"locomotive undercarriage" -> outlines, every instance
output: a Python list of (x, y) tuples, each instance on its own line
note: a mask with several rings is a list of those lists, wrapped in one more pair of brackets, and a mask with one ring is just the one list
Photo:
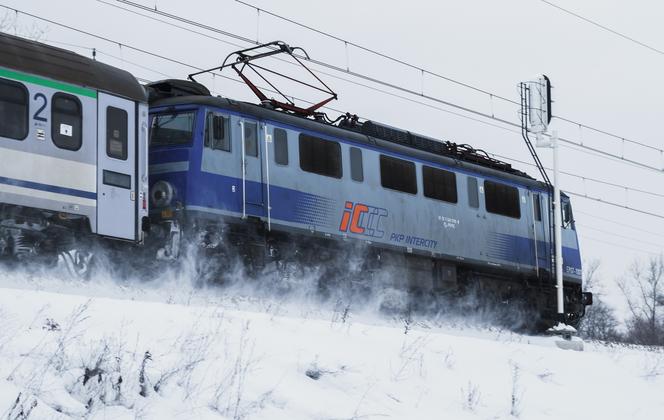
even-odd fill
[[(351, 240), (341, 240), (301, 233), (269, 232), (261, 220), (250, 217), (241, 223), (226, 223), (202, 218), (193, 220), (163, 221), (154, 225), (162, 242), (156, 253), (161, 259), (176, 259), (193, 246), (199, 262), (197, 276), (200, 282), (226, 283), (238, 278), (259, 282), (258, 287), (268, 288), (277, 293), (287, 293), (311, 288), (311, 280), (314, 280), (317, 297), (324, 299), (339, 299), (361, 306), (381, 294), (380, 310), (434, 313), (476, 314), (480, 312), (500, 323), (518, 329), (541, 330), (551, 327), (561, 320), (556, 310), (556, 287), (547, 272), (517, 275), (492, 267), (481, 267), (461, 261), (437, 259), (377, 247), (373, 244)], [(566, 283), (564, 296), (567, 313), (563, 320), (570, 325), (577, 325), (584, 313), (580, 285)], [(309, 282), (308, 286), (303, 285), (304, 278)]]

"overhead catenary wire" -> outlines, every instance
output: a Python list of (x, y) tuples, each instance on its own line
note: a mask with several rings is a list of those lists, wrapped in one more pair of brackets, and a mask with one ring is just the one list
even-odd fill
[[(204, 70), (203, 68), (175, 59), (140, 48), (96, 34), (65, 24), (46, 18), (7, 6), (0, 3), (0, 7), (15, 11), (17, 13), (21, 13), (27, 16), (86, 35), (100, 40), (144, 54), (196, 70)], [(242, 83), (241, 81), (225, 75), (217, 73), (211, 73), (215, 76), (224, 78), (235, 82)], [(116, 59), (126, 61), (124, 59), (106, 54)], [(329, 108), (337, 112), (342, 112), (340, 110)], [(79, 46), (81, 48), (87, 49), (89, 47)], [(301, 100), (306, 102), (306, 100), (299, 98), (295, 98)], [(136, 63), (127, 62), (136, 66)], [(148, 69), (152, 71), (159, 72), (153, 69)]]
[(664, 243), (659, 243), (659, 244), (632, 237), (627, 235), (623, 235), (621, 234), (590, 226), (584, 223), (576, 223), (576, 226), (585, 229), (587, 229), (618, 238), (625, 239), (658, 248), (664, 251)]
[[(518, 101), (493, 93), (464, 82), (459, 81), (449, 77), (413, 64), (368, 47), (356, 43), (294, 20), (251, 4), (241, 0), (234, 0), (238, 3), (257, 10), (281, 20), (288, 22), (295, 25), (343, 43), (348, 46), (352, 46), (356, 48), (410, 68), (416, 70), (422, 74), (426, 74), (478, 92), (516, 105), (521, 105)], [(130, 3), (130, 2), (122, 0), (115, 0), (125, 3)]]
[(616, 207), (646, 215), (650, 216), (664, 220), (664, 215), (655, 213), (648, 211), (640, 209), (617, 203), (583, 193), (576, 192), (568, 190), (565, 190), (566, 195), (567, 194), (602, 203), (607, 205)]
[[(647, 194), (659, 197), (664, 197), (664, 194), (660, 194), (650, 191), (642, 190), (618, 184), (608, 182), (563, 171), (561, 173), (566, 175), (607, 185), (620, 188), (625, 190), (638, 192), (640, 193)], [(513, 158), (496, 154), (492, 154), (493, 156), (531, 166), (534, 166), (534, 164)], [(222, 75), (218, 75), (234, 82), (243, 83), (236, 79)], [(153, 69), (133, 63), (129, 62), (129, 63), (145, 69), (157, 72)], [(118, 59), (118, 57), (99, 51), (102, 54)], [(162, 76), (168, 76), (164, 73), (160, 73)], [(550, 170), (550, 168), (544, 168)]]
[[(307, 59), (312, 63), (342, 73), (348, 74), (360, 79), (435, 102), (484, 118), (489, 119), (513, 127), (521, 129), (521, 125), (490, 114), (459, 105), (448, 101), (419, 92), (357, 72), (349, 71), (338, 66), (314, 59)], [(115, 1), (152, 13), (156, 14), (197, 27), (248, 43), (256, 45), (257, 41), (189, 19), (158, 10), (127, 0), (115, 0)], [(605, 158), (622, 162), (643, 169), (653, 171), (660, 174), (664, 174), (664, 167), (660, 168), (632, 159), (579, 143), (563, 137), (559, 137), (559, 141), (585, 149)], [(347, 82), (377, 90), (376, 88), (346, 79)], [(131, 12), (130, 10), (117, 6), (121, 9)], [(307, 60), (303, 55), (297, 57)], [(194, 33), (201, 33), (185, 28)], [(104, 3), (105, 1), (97, 0)]]
[(660, 153), (664, 153), (664, 149), (659, 147), (654, 146), (622, 136), (607, 131), (599, 128), (595, 127), (570, 119), (563, 117), (558, 116), (554, 116), (555, 119), (563, 121), (572, 124), (576, 126), (587, 130), (596, 132), (613, 138), (617, 140), (636, 145), (651, 150), (656, 151)]
[(587, 235), (583, 233), (578, 233), (582, 240), (584, 239), (608, 245), (613, 246), (620, 249), (625, 249), (642, 253), (648, 254), (654, 256), (659, 256), (663, 254), (661, 253), (655, 252), (639, 248), (627, 246), (626, 245), (600, 239)]
[(575, 214), (583, 214), (594, 219), (600, 220), (621, 227), (634, 230), (642, 233), (654, 236), (660, 238), (664, 237), (664, 233), (657, 232), (652, 230), (648, 230), (634, 226), (635, 225), (628, 224), (623, 221), (618, 221), (614, 219), (607, 218), (599, 215), (586, 212), (575, 208), (574, 211)]
[[(422, 74), (427, 74), (434, 77), (483, 94), (488, 96), (490, 100), (497, 99), (519, 106), (520, 102), (479, 87), (455, 79), (413, 64), (380, 51), (361, 45), (357, 43), (295, 20), (257, 6), (242, 0), (234, 0), (238, 3), (257, 10), (269, 15), (275, 18), (292, 24), (311, 31), (331, 39), (341, 42), (346, 46), (350, 45), (358, 49), (375, 55), (390, 61), (407, 67), (416, 70)], [(601, 129), (582, 123), (573, 120), (562, 116), (554, 115), (555, 118), (616, 139), (622, 141), (639, 146), (664, 153), (664, 149), (660, 148)], [(116, 0), (127, 4), (131, 3), (130, 1), (120, 0)]]
[[(560, 173), (569, 176), (585, 181), (589, 181), (613, 187), (626, 191), (630, 191), (648, 195), (660, 198), (664, 198), (664, 194), (628, 186), (598, 179), (565, 171), (560, 171)], [(535, 164), (511, 157), (489, 152), (490, 155), (500, 159), (507, 160), (521, 164), (535, 167)], [(544, 167), (547, 170), (552, 171), (552, 168)]]
[(626, 40), (664, 56), (664, 51), (658, 48), (652, 46), (627, 35), (600, 23), (596, 22), (596, 21), (564, 8), (550, 1), (546, 0), (539, 0), (542, 2), (567, 14), (568, 14), (597, 27), (603, 30), (611, 33)]
[[(58, 22), (32, 14), (28, 13), (0, 4), (0, 7), (2, 7), (19, 12), (31, 17), (74, 31), (111, 43), (131, 49), (147, 55), (178, 64), (189, 68), (200, 69), (199, 67), (174, 59), (123, 43), (86, 31)], [(570, 194), (575, 195), (583, 198), (600, 202), (608, 205), (612, 205), (624, 209), (659, 218), (664, 219), (664, 216), (643, 210), (623, 205), (584, 194), (567, 191)], [(224, 75), (212, 73), (218, 76), (237, 82), (239, 81)]]
[[(495, 124), (466, 115), (449, 110), (411, 98), (383, 90), (327, 73), (318, 71), (319, 73), (350, 83), (364, 87), (388, 95), (453, 115), (504, 130), (516, 133), (520, 133), (519, 131)], [(235, 43), (216, 37), (160, 19), (135, 11), (121, 7), (104, 0), (96, 0), (99, 2), (118, 9), (155, 21), (212, 39), (239, 48), (244, 48), (241, 44)], [(236, 82), (244, 83), (240, 81), (214, 72), (213, 74)], [(346, 112), (329, 106), (325, 106), (324, 108), (332, 110), (336, 112), (344, 113)], [(272, 57), (272, 58), (289, 64), (293, 64), (285, 60)], [(312, 104), (314, 103), (300, 98), (294, 98)], [(276, 94), (276, 91), (262, 88)], [(246, 42), (256, 43), (247, 38)], [(199, 67), (189, 66), (189, 67), (201, 70)], [(175, 64), (182, 64), (180, 61)]]
[[(561, 171), (562, 174), (580, 179), (618, 188), (623, 190), (630, 191), (662, 198), (664, 198), (664, 194), (657, 193), (652, 191), (644, 190), (636, 188), (601, 180), (596, 178), (580, 175), (565, 171)], [(498, 158), (503, 159), (534, 167), (533, 163), (528, 162), (514, 158), (493, 153), (488, 153), (491, 155)], [(166, 77), (170, 77), (170, 76), (157, 70), (130, 61), (126, 61), (130, 64), (146, 70), (152, 71)], [(242, 81), (226, 76), (220, 74), (218, 75), (228, 80), (241, 84), (243, 83)], [(97, 49), (98, 53), (120, 60), (120, 58)], [(88, 47), (70, 44), (70, 45), (92, 50), (92, 47)], [(340, 113), (341, 111), (329, 107), (327, 108)], [(299, 98), (295, 98), (301, 101), (307, 102), (306, 100)], [(553, 169), (545, 167), (548, 171)], [(516, 132), (516, 130), (508, 130), (511, 131)], [(269, 90), (274, 93), (277, 92)], [(262, 88), (268, 90), (270, 89), (264, 88)], [(500, 126), (495, 127), (502, 128)], [(151, 81), (145, 80), (147, 82)], [(439, 109), (445, 111), (447, 110)]]
[[(662, 198), (664, 198), (664, 194), (660, 194), (652, 191), (649, 191), (623, 185), (600, 180), (595, 178), (580, 175), (564, 171), (560, 173), (580, 179), (594, 182), (622, 189), (623, 190), (636, 192)], [(497, 154), (491, 153), (489, 154), (501, 159), (508, 160), (530, 166), (536, 166), (532, 163), (514, 158)], [(214, 74), (231, 81), (242, 84), (243, 82), (234, 78), (219, 74)], [(156, 70), (130, 62), (130, 64), (133, 64), (145, 69), (157, 72)], [(100, 53), (118, 59), (118, 57), (99, 51)], [(338, 112), (342, 111), (329, 107), (327, 108)], [(295, 98), (301, 101), (308, 102), (306, 100), (299, 98)], [(164, 76), (169, 76), (163, 73), (159, 73)], [(545, 167), (548, 171), (552, 168)]]

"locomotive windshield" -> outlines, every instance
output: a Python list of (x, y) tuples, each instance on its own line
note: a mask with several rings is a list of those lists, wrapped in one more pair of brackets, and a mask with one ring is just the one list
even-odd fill
[(183, 145), (190, 144), (192, 140), (195, 116), (195, 111), (186, 111), (184, 112), (175, 112), (154, 114), (152, 121), (150, 136), (150, 143), (152, 146), (167, 145)]

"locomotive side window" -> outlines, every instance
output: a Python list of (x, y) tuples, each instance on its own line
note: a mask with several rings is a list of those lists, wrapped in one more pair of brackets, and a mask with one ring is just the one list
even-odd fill
[(288, 145), (287, 132), (283, 129), (278, 128), (274, 128), (274, 143), (275, 163), (282, 165), (288, 165), (289, 162), (288, 157)]
[(207, 115), (205, 137), (204, 145), (215, 150), (222, 150), (227, 152), (231, 152), (231, 146), (229, 129), (230, 130), (229, 118), (210, 112)]
[(258, 157), (258, 129), (256, 123), (244, 122), (244, 131), (245, 153), (246, 156)]
[(415, 164), (412, 162), (383, 155), (380, 155), (380, 162), (381, 184), (383, 187), (412, 194), (417, 194), (417, 186)]
[(563, 228), (568, 228), (573, 227), (573, 221), (572, 210), (570, 202), (564, 199), (562, 201), (562, 214)]
[(165, 113), (160, 113), (153, 116), (150, 134), (150, 145), (158, 146), (163, 145), (186, 145), (192, 142), (195, 115), (194, 111), (185, 111), (187, 112)]
[(484, 181), (485, 197), (486, 210), (491, 213), (497, 214), (519, 219), (520, 217), (520, 209), (519, 192), (517, 188), (507, 185), (490, 181)]
[(363, 175), (363, 171), (362, 150), (356, 147), (350, 147), (351, 179), (362, 183), (364, 179)]
[(533, 195), (534, 211), (534, 216), (536, 221), (542, 221), (541, 202), (540, 194), (537, 193)]
[(51, 135), (53, 142), (58, 148), (75, 151), (81, 148), (82, 142), (82, 108), (79, 99), (72, 95), (61, 93), (57, 93), (53, 95), (51, 110), (52, 125), (51, 126)]
[(427, 166), (422, 166), (423, 182), (424, 190), (423, 192), (425, 197), (431, 198), (442, 201), (453, 203), (457, 203), (458, 199), (457, 194), (456, 177), (455, 173)]
[(0, 125), (0, 136), (17, 140), (22, 140), (26, 138), (28, 134), (28, 120), (29, 116), (28, 95), (28, 91), (22, 84), (7, 80), (0, 79), (0, 120), (3, 122)]
[(473, 177), (467, 177), (468, 204), (472, 208), (479, 208), (479, 204), (478, 183), (477, 178)]
[(330, 141), (304, 134), (299, 134), (299, 148), (300, 168), (305, 171), (325, 176), (337, 178), (342, 178), (341, 148), (338, 142)]
[(128, 156), (127, 146), (128, 142), (128, 116), (125, 110), (109, 106), (108, 105), (106, 115), (106, 150), (109, 157), (122, 160), (126, 160)]

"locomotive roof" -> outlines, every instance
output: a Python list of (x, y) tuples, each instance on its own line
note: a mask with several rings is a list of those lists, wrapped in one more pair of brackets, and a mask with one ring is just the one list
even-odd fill
[(45, 44), (6, 34), (0, 32), (0, 66), (23, 72), (77, 85), (103, 91), (137, 101), (147, 102), (147, 95), (144, 89), (133, 76), (128, 72), (63, 49), (50, 46)]
[(299, 127), (311, 131), (360, 143), (364, 143), (378, 148), (419, 159), (426, 160), (461, 169), (511, 181), (519, 184), (544, 190), (549, 190), (546, 184), (518, 171), (508, 172), (500, 170), (448, 156), (430, 152), (374, 137), (355, 130), (345, 128), (271, 109), (258, 105), (226, 98), (203, 95), (186, 95), (163, 97), (150, 102), (150, 108), (192, 104), (223, 108), (262, 119), (269, 120)]

